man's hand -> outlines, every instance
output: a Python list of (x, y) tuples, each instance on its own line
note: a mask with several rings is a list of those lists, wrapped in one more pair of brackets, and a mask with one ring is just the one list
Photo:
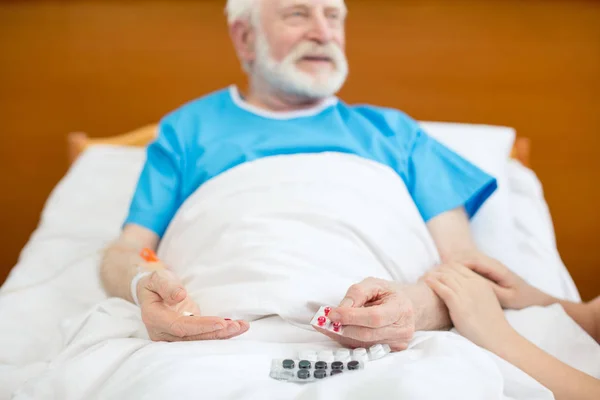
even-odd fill
[(315, 327), (319, 331), (343, 345), (350, 348), (369, 347), (375, 344), (389, 344), (393, 351), (405, 350), (413, 336), (415, 329), (415, 315), (412, 301), (401, 289), (401, 285), (397, 283), (375, 278), (368, 278), (363, 281), (350, 287), (345, 297), (337, 308), (332, 308), (328, 317), (334, 322), (341, 322), (343, 329), (343, 336)]
[[(217, 317), (206, 317), (200, 316), (200, 309), (187, 294), (179, 279), (169, 270), (164, 269), (155, 271), (139, 281), (137, 291), (142, 313), (142, 319), (147, 329), (150, 339), (156, 341), (186, 341), (205, 340), (228, 339), (244, 333), (249, 329), (249, 324), (245, 321), (232, 321)], [(185, 312), (194, 314), (186, 317)]]
[(480, 253), (467, 255), (464, 259), (457, 259), (456, 261), (490, 280), (495, 293), (500, 303), (504, 308), (515, 309), (520, 309), (535, 305), (544, 306), (554, 303), (554, 299), (549, 295), (532, 286), (497, 260), (486, 256)]
[(448, 307), (453, 324), (459, 333), (474, 343), (491, 351), (499, 351), (502, 347), (507, 345), (507, 341), (517, 335), (505, 318), (498, 300), (486, 279), (462, 265), (457, 263), (450, 263), (437, 268), (428, 274), (425, 281), (443, 300)]

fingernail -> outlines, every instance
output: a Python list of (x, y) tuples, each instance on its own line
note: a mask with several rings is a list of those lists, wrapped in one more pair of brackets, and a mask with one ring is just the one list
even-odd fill
[(215, 330), (220, 330), (224, 328), (225, 327), (221, 324), (218, 323), (214, 325), (214, 330), (217, 331)]
[(344, 298), (340, 304), (339, 303), (339, 307), (352, 307), (354, 303), (352, 299), (348, 298)]
[(227, 329), (229, 333), (234, 333), (238, 332), (239, 329), (237, 325), (233, 324), (231, 324)]
[(177, 290), (173, 293), (172, 298), (175, 299), (179, 296), (178, 295), (182, 292), (182, 289), (181, 288)]
[(335, 312), (331, 311), (333, 312), (330, 312), (329, 317), (331, 320), (336, 321), (340, 319), (341, 319), (341, 315), (339, 313)]

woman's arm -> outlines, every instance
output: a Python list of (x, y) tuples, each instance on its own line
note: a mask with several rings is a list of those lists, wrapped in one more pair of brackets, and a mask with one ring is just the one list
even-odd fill
[(556, 400), (591, 400), (600, 398), (600, 381), (559, 361), (519, 335), (508, 323), (489, 282), (463, 265), (455, 264), (442, 266), (427, 276), (426, 282), (444, 301), (449, 310), (451, 318), (458, 332), (476, 344), (489, 350), (524, 371), (553, 392)]
[(598, 325), (600, 325), (600, 303), (599, 298), (589, 303), (577, 303), (556, 299), (549, 304), (559, 303), (568, 315), (600, 344), (600, 337), (598, 329)]
[(532, 286), (501, 263), (480, 253), (470, 253), (458, 261), (492, 282), (492, 286), (501, 306), (508, 309), (520, 309), (531, 306), (547, 306), (558, 303), (562, 306), (567, 314), (591, 336), (600, 344), (600, 297), (589, 303), (576, 303), (555, 298)]
[(593, 335), (592, 335), (599, 344), (600, 342), (600, 296), (590, 302), (590, 306), (592, 311), (593, 317), (595, 324)]
[(551, 390), (557, 400), (567, 399), (574, 400), (600, 399), (600, 381), (595, 378), (565, 364), (533, 344), (513, 330), (513, 334), (489, 350), (517, 367)]

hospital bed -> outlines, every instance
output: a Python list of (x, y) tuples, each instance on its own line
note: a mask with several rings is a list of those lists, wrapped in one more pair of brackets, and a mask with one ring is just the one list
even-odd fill
[[(73, 133), (67, 136), (71, 167), (47, 200), (38, 226), (20, 255), (19, 261), (0, 290), (0, 399), (174, 398), (393, 398), (482, 398), (482, 394), (514, 399), (552, 398), (550, 393), (524, 374), (468, 342), (452, 331), (417, 335), (410, 349), (381, 363), (385, 366), (361, 372), (363, 379), (346, 376), (307, 386), (287, 384), (268, 379), (271, 358), (293, 352), (305, 340), (297, 339), (293, 345), (285, 341), (288, 328), (281, 328), (275, 340), (267, 333), (274, 322), (268, 319), (257, 322), (251, 337), (214, 343), (150, 343), (146, 337), (136, 308), (117, 299), (107, 299), (101, 288), (97, 269), (103, 249), (118, 233), (145, 157), (144, 148), (156, 135), (156, 125), (152, 124), (130, 132), (110, 137), (92, 138), (84, 133)], [(530, 142), (508, 127), (423, 121), (423, 125), (429, 133), (498, 178), (499, 190), (473, 221), (474, 235), (484, 250), (499, 258), (533, 284), (558, 297), (580, 301), (578, 291), (557, 250), (551, 216), (543, 194), (543, 187), (530, 165)], [(599, 347), (557, 306), (507, 312), (507, 317), (522, 334), (559, 358), (600, 378)], [(175, 363), (186, 364), (186, 373), (176, 372)], [(335, 346), (325, 338), (318, 346)]]

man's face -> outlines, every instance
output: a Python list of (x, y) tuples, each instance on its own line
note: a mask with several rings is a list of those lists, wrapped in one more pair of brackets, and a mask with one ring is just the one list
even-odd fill
[(260, 6), (258, 17), (255, 21), (256, 36), (254, 65), (253, 72), (275, 89), (288, 94), (312, 98), (320, 98), (332, 95), (339, 90), (345, 81), (348, 73), (348, 68), (345, 52), (345, 32), (344, 27), (346, 12), (343, 0), (260, 0)]

